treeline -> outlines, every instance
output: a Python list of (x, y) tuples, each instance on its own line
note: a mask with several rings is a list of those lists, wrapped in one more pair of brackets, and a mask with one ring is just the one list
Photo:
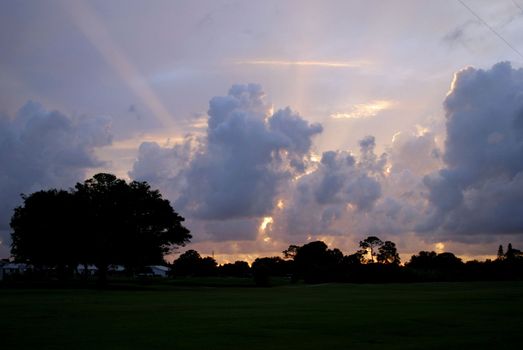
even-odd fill
[(283, 257), (264, 257), (256, 259), (250, 267), (246, 261), (218, 265), (212, 257), (202, 257), (194, 250), (187, 251), (172, 263), (172, 277), (189, 276), (214, 276), (253, 277), (257, 285), (269, 286), (273, 277), (283, 277), (295, 282), (316, 283), (339, 282), (364, 283), (392, 283), (446, 281), (503, 280), (523, 280), (523, 253), (509, 244), (505, 254), (501, 245), (496, 259), (482, 262), (476, 261), (464, 262), (450, 252), (438, 253), (431, 251), (422, 251), (412, 256), (406, 264), (402, 265), (395, 244), (390, 241), (383, 241), (373, 235), (360, 242), (360, 250), (346, 256), (337, 248), (331, 249), (322, 241), (311, 242), (302, 246), (292, 245), (283, 252)]

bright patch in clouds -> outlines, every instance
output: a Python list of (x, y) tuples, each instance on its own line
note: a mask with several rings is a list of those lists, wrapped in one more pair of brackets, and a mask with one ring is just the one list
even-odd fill
[(260, 225), (259, 229), (260, 233), (262, 233), (266, 231), (268, 225), (272, 224), (273, 222), (273, 218), (271, 217), (264, 217), (262, 223)]
[(373, 100), (368, 103), (356, 104), (351, 107), (350, 111), (346, 112), (332, 113), (331, 117), (335, 119), (359, 119), (373, 117), (379, 113), (385, 110), (390, 109), (396, 105), (396, 102), (392, 100)]

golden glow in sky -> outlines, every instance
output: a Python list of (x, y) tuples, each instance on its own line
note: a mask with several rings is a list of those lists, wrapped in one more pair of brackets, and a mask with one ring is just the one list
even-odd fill
[(272, 224), (273, 222), (273, 218), (271, 217), (264, 217), (261, 224), (260, 223), (259, 231), (260, 233), (264, 233), (266, 230), (268, 225)]
[(245, 61), (239, 61), (235, 64), (257, 65), (278, 66), (307, 66), (316, 67), (339, 68), (357, 68), (370, 65), (370, 62), (366, 61), (326, 61), (304, 60), (249, 60)]
[(358, 104), (352, 106), (350, 111), (346, 112), (340, 112), (331, 114), (331, 117), (335, 119), (357, 119), (373, 117), (382, 111), (390, 109), (397, 104), (396, 102), (391, 100), (375, 100), (368, 103)]

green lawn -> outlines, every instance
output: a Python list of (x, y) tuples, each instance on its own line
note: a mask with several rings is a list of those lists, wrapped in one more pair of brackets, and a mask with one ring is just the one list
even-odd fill
[(494, 282), (490, 283), (448, 283), (385, 285), (313, 285), (283, 286), (271, 288), (207, 287), (163, 287), (157, 290), (125, 291), (0, 289), (0, 345), (2, 349), (186, 349), (320, 349), (496, 349), (521, 348), (523, 343), (523, 282)]

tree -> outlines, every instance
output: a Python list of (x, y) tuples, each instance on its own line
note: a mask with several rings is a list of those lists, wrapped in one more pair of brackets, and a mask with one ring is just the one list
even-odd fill
[(262, 258), (257, 258), (252, 264), (252, 268), (251, 268), (256, 285), (261, 286), (270, 286), (270, 276), (285, 276), (291, 273), (292, 261), (288, 261), (283, 259), (279, 257), (264, 257)]
[(219, 268), (220, 274), (227, 276), (241, 277), (245, 277), (249, 275), (250, 271), (250, 267), (248, 263), (245, 261), (236, 261), (233, 263), (226, 263), (220, 266)]
[(354, 253), (346, 256), (345, 256), (343, 260), (345, 265), (350, 266), (356, 266), (365, 263), (365, 255), (367, 254), (367, 250), (359, 250)]
[(504, 255), (503, 246), (501, 245), (500, 244), (498, 250), (497, 254), (497, 258), (498, 260), (502, 260), (504, 259)]
[(399, 265), (400, 263), (400, 258), (396, 248), (396, 244), (390, 241), (385, 241), (378, 249), (377, 259), (378, 263), (395, 265)]
[(40, 243), (44, 237), (54, 237), (51, 241), (58, 245), (63, 252), (73, 253), (76, 259), (62, 258), (62, 263), (74, 264), (79, 263), (94, 264), (98, 267), (100, 279), (104, 282), (108, 266), (112, 264), (124, 264), (129, 270), (151, 264), (163, 263), (163, 256), (176, 246), (185, 244), (191, 237), (189, 230), (182, 225), (184, 219), (174, 211), (168, 200), (163, 199), (159, 191), (151, 189), (147, 183), (134, 181), (127, 183), (111, 174), (100, 173), (82, 183), (79, 183), (69, 192), (55, 190), (39, 192), (24, 198), (24, 205), (16, 209), (11, 223), (13, 244), (12, 253), (15, 258), (46, 264), (54, 263), (55, 251)]
[(463, 266), (463, 263), (461, 259), (457, 257), (452, 253), (448, 252), (444, 252), (437, 255), (435, 259), (436, 265), (436, 267), (443, 270), (452, 271), (456, 271), (461, 267)]
[(285, 259), (294, 259), (295, 255), (296, 257), (297, 252), (300, 247), (296, 245), (290, 245), (287, 249), (282, 252), (284, 256)]
[(24, 205), (16, 208), (10, 222), (11, 228), (13, 229), (12, 238), (11, 254), (17, 260), (28, 262), (39, 268), (44, 266), (56, 268), (60, 277), (64, 277), (66, 271), (72, 272), (72, 268), (82, 261), (84, 254), (83, 247), (77, 236), (71, 234), (76, 227), (77, 214), (74, 210), (74, 198), (71, 192), (53, 189), (46, 191), (38, 191), (28, 196), (22, 195)]
[(77, 184), (75, 194), (78, 198), (83, 220), (82, 226), (85, 236), (89, 237), (88, 246), (92, 250), (90, 254), (101, 273), (102, 278), (109, 264), (123, 264), (132, 269), (151, 264), (158, 264), (163, 262), (163, 256), (169, 252), (174, 246), (183, 245), (191, 238), (190, 231), (181, 224), (185, 219), (174, 211), (168, 200), (163, 199), (159, 191), (151, 189), (147, 183), (134, 181), (128, 184), (124, 180), (118, 179), (113, 175), (101, 173), (86, 181), (82, 184)]
[(315, 241), (306, 244), (298, 248), (294, 257), (295, 273), (294, 279), (302, 278), (307, 282), (318, 283), (333, 280), (339, 277), (343, 259), (343, 253), (338, 249), (328, 249), (328, 247), (323, 241)]
[(377, 256), (376, 249), (377, 248), (383, 245), (383, 243), (378, 237), (374, 236), (370, 236), (365, 239), (366, 240), (360, 241), (359, 246), (363, 249), (367, 250), (370, 254), (371, 258), (371, 262), (374, 263)]
[(512, 261), (521, 257), (522, 256), (522, 252), (520, 250), (513, 248), (511, 243), (509, 243), (507, 249), (505, 256), (506, 259), (510, 261)]
[(182, 276), (186, 276), (195, 274), (196, 268), (202, 258), (199, 253), (195, 250), (190, 249), (183, 253), (173, 262), (173, 266), (172, 270), (175, 275)]
[(413, 255), (410, 260), (407, 264), (407, 266), (414, 269), (429, 270), (436, 268), (436, 261), (437, 253), (433, 251), (427, 252), (429, 251), (420, 251), (418, 255)]
[(217, 274), (217, 264), (215, 259), (211, 257), (202, 258), (196, 250), (188, 250), (179, 256), (173, 263), (173, 274), (177, 276), (211, 276)]

